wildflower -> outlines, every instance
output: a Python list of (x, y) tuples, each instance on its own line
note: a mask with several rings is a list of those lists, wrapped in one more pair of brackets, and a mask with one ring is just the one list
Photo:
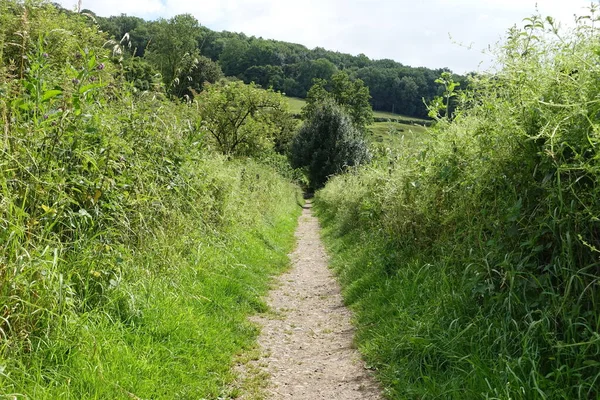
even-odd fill
[(73, 77), (72, 82), (74, 85), (78, 85), (80, 82), (80, 80), (76, 78), (74, 78)]
[(42, 54), (42, 57), (47, 59), (48, 57), (49, 59), (49, 54), (45, 52)]
[(97, 67), (98, 70), (103, 70), (105, 68), (105, 64), (104, 63), (100, 63)]

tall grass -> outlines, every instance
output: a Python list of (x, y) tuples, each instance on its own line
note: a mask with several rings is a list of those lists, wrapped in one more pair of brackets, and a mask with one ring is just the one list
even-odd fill
[(175, 104), (158, 91), (135, 95), (121, 78), (121, 66), (111, 43), (84, 16), (63, 14), (45, 3), (0, 0), (0, 327), (0, 398), (213, 398), (226, 395), (233, 356), (251, 346), (257, 330), (245, 320), (247, 315), (265, 309), (260, 297), (266, 290), (270, 276), (286, 267), (297, 213), (296, 189), (273, 168), (253, 160), (226, 160), (207, 149), (194, 103)]
[(588, 399), (600, 397), (600, 366), (599, 271), (598, 198), (599, 87), (600, 69), (597, 62), (599, 50), (596, 9), (592, 8), (570, 33), (559, 30), (552, 19), (531, 18), (522, 30), (512, 30), (498, 56), (499, 71), (474, 77), (468, 90), (457, 96), (460, 105), (452, 120), (439, 116), (430, 141), (405, 150), (397, 159), (334, 178), (317, 196), (317, 209), (326, 227), (326, 238), (335, 256), (334, 265), (344, 285), (346, 300), (357, 310), (358, 344), (385, 384), (391, 398), (469, 398), (514, 399), (549, 398)]

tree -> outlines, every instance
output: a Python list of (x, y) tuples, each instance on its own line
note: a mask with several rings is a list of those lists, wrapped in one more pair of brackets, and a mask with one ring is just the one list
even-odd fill
[(161, 87), (160, 77), (160, 73), (154, 69), (152, 65), (147, 62), (142, 58), (138, 57), (128, 57), (123, 62), (123, 66), (124, 76), (127, 81), (132, 83), (134, 88), (140, 91), (157, 90)]
[(416, 113), (417, 107), (422, 106), (423, 102), (418, 95), (418, 86), (415, 82), (413, 78), (408, 76), (403, 76), (399, 81), (398, 88), (398, 92), (399, 92), (397, 97), (400, 101), (399, 110), (408, 115), (413, 115)]
[(264, 66), (252, 66), (243, 73), (244, 81), (248, 83), (253, 82), (265, 88), (271, 87), (276, 90), (283, 90), (284, 76), (283, 69), (279, 66), (266, 65)]
[(316, 60), (303, 62), (298, 65), (298, 74), (295, 79), (300, 84), (303, 89), (303, 92), (300, 97), (305, 97), (306, 93), (313, 84), (314, 79), (320, 79), (329, 80), (332, 76), (337, 71), (337, 67), (330, 61), (326, 59), (321, 58)]
[(308, 93), (306, 98), (307, 102), (302, 111), (304, 118), (310, 119), (321, 103), (328, 99), (332, 100), (343, 108), (350, 117), (356, 128), (364, 132), (373, 121), (373, 114), (371, 106), (369, 102), (370, 98), (369, 90), (361, 79), (351, 80), (347, 73), (341, 71), (333, 75), (330, 82), (321, 79), (315, 80), (315, 84), (311, 88)]
[(240, 81), (233, 81), (208, 86), (198, 98), (198, 105), (203, 127), (214, 141), (218, 150), (227, 155), (254, 155), (273, 148), (275, 144), (280, 142), (285, 136), (289, 136), (288, 104), (283, 96), (270, 90), (264, 90), (259, 88), (254, 84), (247, 85)]
[(308, 176), (311, 188), (317, 189), (323, 186), (331, 175), (341, 173), (347, 166), (355, 166), (368, 161), (370, 157), (363, 134), (352, 122), (350, 117), (341, 106), (331, 99), (327, 99), (317, 106), (311, 116), (302, 126), (292, 142), (290, 160), (293, 168), (305, 168)]
[(197, 39), (200, 34), (198, 21), (192, 16), (188, 14), (178, 15), (168, 20), (161, 19), (151, 25), (151, 38), (147, 48), (146, 57), (161, 73), (166, 88), (170, 93), (174, 83), (182, 69), (182, 64), (185, 60), (186, 55), (191, 56), (196, 54), (198, 44)]
[(123, 43), (129, 48), (131, 54), (140, 57), (144, 55), (145, 48), (148, 43), (148, 38), (149, 34), (147, 29), (148, 23), (140, 17), (128, 16), (124, 13), (119, 16), (113, 16), (106, 18), (95, 16), (102, 30), (107, 32), (113, 36), (115, 40), (120, 41), (124, 39)]
[(246, 40), (242, 38), (232, 38), (227, 40), (219, 57), (219, 62), (224, 72), (227, 76), (238, 76), (251, 66), (247, 59), (247, 54), (250, 46)]
[(177, 77), (171, 85), (171, 93), (180, 98), (185, 96), (192, 97), (197, 93), (202, 91), (206, 83), (214, 83), (224, 76), (218, 64), (206, 57), (200, 56), (197, 49), (190, 54), (186, 54), (181, 62), (177, 73)]

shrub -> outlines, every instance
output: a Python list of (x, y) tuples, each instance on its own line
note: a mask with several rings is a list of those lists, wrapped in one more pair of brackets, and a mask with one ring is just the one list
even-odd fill
[(347, 167), (359, 165), (369, 160), (370, 156), (362, 132), (358, 130), (341, 107), (331, 100), (326, 100), (315, 109), (311, 116), (300, 129), (293, 141), (291, 151), (291, 163), (294, 168), (306, 168), (311, 188), (316, 189), (322, 187), (332, 175), (340, 173)]

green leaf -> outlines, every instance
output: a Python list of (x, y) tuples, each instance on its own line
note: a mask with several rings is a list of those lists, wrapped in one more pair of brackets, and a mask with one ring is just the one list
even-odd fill
[(93, 55), (89, 58), (88, 63), (88, 70), (92, 70), (96, 65), (96, 57), (97, 56)]
[(42, 102), (48, 101), (49, 100), (62, 94), (62, 91), (60, 90), (49, 90), (45, 92), (42, 97)]
[(79, 92), (81, 94), (83, 94), (91, 90), (99, 88), (103, 86), (102, 84), (98, 83), (93, 83), (95, 84), (90, 84), (84, 85), (80, 87)]
[(24, 82), (24, 87), (31, 93), (29, 94), (35, 95), (37, 91), (35, 86), (33, 83), (29, 82)]
[(16, 100), (12, 102), (13, 107), (17, 107), (23, 110), (27, 111), (32, 109), (32, 107), (31, 103), (21, 98)]

